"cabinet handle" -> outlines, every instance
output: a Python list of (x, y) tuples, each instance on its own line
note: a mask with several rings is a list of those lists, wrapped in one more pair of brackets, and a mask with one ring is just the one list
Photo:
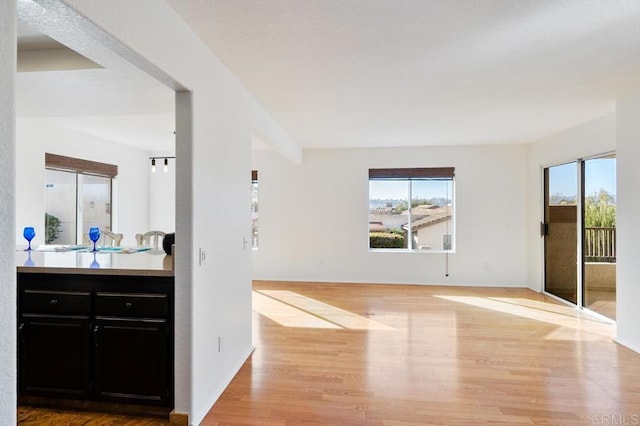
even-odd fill
[(131, 309), (133, 305), (131, 302), (126, 302), (125, 304), (125, 308), (127, 309)]
[(56, 305), (58, 302), (58, 300), (56, 299), (51, 299), (50, 302), (51, 305)]
[(100, 326), (96, 325), (93, 330), (95, 346), (97, 349), (99, 346), (99, 327)]
[(25, 343), (24, 334), (25, 323), (21, 323), (18, 330), (19, 334), (20, 343), (23, 344)]

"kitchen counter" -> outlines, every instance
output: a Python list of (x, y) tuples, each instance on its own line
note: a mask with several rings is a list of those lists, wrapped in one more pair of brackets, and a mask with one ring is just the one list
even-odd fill
[(85, 249), (69, 249), (63, 246), (45, 250), (17, 251), (18, 326), (17, 331), (18, 350), (19, 404), (99, 410), (106, 409), (116, 412), (158, 413), (168, 416), (174, 405), (174, 286), (173, 257), (139, 248), (131, 248), (131, 253), (115, 252), (113, 248), (93, 253)]
[(102, 252), (95, 252), (74, 250), (61, 252), (41, 251), (25, 251), (21, 250), (16, 252), (17, 273), (75, 274), (94, 275), (152, 276), (174, 277), (173, 257), (148, 251), (133, 253), (119, 253), (106, 251)]

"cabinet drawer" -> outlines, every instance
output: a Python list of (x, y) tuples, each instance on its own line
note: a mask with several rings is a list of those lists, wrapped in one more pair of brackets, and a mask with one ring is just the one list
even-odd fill
[(96, 294), (96, 308), (95, 312), (96, 316), (140, 317), (143, 318), (167, 318), (168, 314), (168, 296), (165, 294), (137, 294), (115, 293), (99, 293)]
[(25, 290), (22, 296), (21, 312), (26, 313), (55, 314), (66, 315), (89, 315), (91, 312), (91, 294), (88, 292), (66, 292), (52, 291), (30, 290)]

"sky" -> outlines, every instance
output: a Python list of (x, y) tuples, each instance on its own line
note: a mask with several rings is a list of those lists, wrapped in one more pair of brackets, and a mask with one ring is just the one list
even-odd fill
[[(604, 189), (612, 195), (616, 194), (616, 158), (598, 158), (596, 159), (585, 160), (585, 194), (590, 195), (599, 192), (600, 189)], [(576, 195), (577, 191), (577, 163), (574, 162), (549, 168), (549, 195), (560, 194), (570, 196)]]
[[(370, 199), (394, 200), (401, 199), (407, 200), (408, 194), (408, 181), (391, 181), (375, 180), (370, 182)], [(423, 198), (427, 199), (434, 198), (439, 198), (452, 199), (452, 185), (451, 181), (437, 180), (427, 180), (423, 181), (417, 180), (413, 181), (412, 194), (412, 198)]]

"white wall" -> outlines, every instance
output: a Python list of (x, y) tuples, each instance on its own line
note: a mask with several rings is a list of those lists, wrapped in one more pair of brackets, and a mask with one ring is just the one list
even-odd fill
[(527, 215), (526, 230), (529, 242), (528, 253), (529, 276), (528, 281), (529, 287), (535, 291), (542, 291), (543, 279), (543, 241), (540, 235), (540, 224), (543, 220), (543, 168), (564, 163), (616, 150), (616, 114), (611, 114), (549, 136), (528, 145), (527, 150), (527, 184), (526, 188), (527, 200)]
[[(94, 30), (117, 52), (164, 81), (180, 82), (174, 89), (188, 89), (192, 93), (178, 96), (176, 135), (177, 174), (176, 179), (176, 371), (176, 411), (191, 413), (192, 424), (198, 424), (251, 352), (251, 267), (250, 246), (244, 251), (243, 237), (250, 241), (250, 146), (252, 133), (258, 134), (295, 158), (301, 158), (301, 152), (252, 96), (193, 33), (166, 3), (153, 0), (96, 2), (65, 0), (66, 4), (95, 24)], [(201, 266), (194, 255), (204, 248), (207, 257)], [(223, 337), (223, 351), (218, 353), (217, 336)]]
[(16, 409), (17, 403), (16, 384), (16, 280), (14, 235), (15, 231), (15, 160), (15, 86), (14, 81), (16, 65), (16, 0), (0, 1), (0, 203), (0, 274), (0, 418), (3, 424), (16, 424)]
[[(156, 169), (156, 173), (149, 173), (149, 226), (148, 230), (159, 230), (167, 233), (175, 231), (175, 210), (176, 200), (175, 193), (176, 163), (175, 159), (168, 159), (169, 164), (167, 172), (163, 172), (163, 160), (157, 160)], [(150, 169), (150, 163), (146, 162), (149, 169)]]
[(640, 137), (640, 92), (618, 100), (617, 105), (617, 226), (618, 230), (617, 251), (617, 341), (640, 353), (640, 311), (637, 307), (640, 303), (640, 240), (640, 227), (638, 223), (640, 216), (640, 198), (638, 189), (640, 181), (640, 145), (638, 141)]
[(18, 190), (16, 194), (16, 242), (20, 245), (27, 244), (21, 234), (24, 226), (34, 226), (36, 230), (36, 237), (31, 245), (37, 246), (44, 243), (45, 179), (45, 152), (94, 161), (118, 165), (118, 175), (114, 182), (114, 204), (113, 231), (124, 234), (122, 245), (136, 246), (135, 234), (149, 230), (149, 181), (150, 169), (147, 151), (137, 149), (58, 127), (50, 120), (28, 119), (18, 119), (16, 134), (17, 145), (16, 152), (17, 175), (16, 182)]
[[(318, 281), (467, 285), (486, 286), (527, 286), (526, 185), (526, 146), (511, 146), (481, 146), (305, 151), (303, 164), (296, 165), (269, 151), (253, 152), (253, 167), (259, 174), (259, 249), (253, 252), (253, 279)], [(433, 253), (406, 253), (368, 252), (368, 168), (433, 167), (439, 166), (455, 166), (456, 253), (449, 255), (449, 277), (445, 277), (445, 255)]]

